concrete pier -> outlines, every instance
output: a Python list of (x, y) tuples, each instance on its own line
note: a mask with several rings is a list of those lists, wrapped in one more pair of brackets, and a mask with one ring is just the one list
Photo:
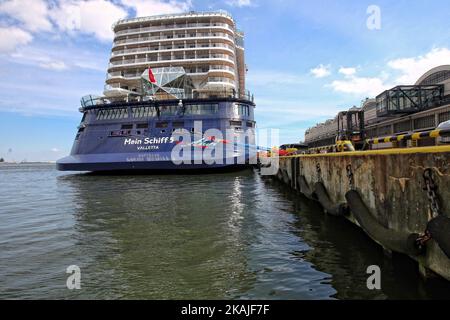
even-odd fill
[[(280, 167), (277, 178), (308, 197), (320, 202), (328, 214), (339, 215), (362, 228), (368, 235), (388, 252), (402, 252), (418, 262), (421, 274), (425, 276), (435, 273), (450, 281), (450, 258), (448, 254), (448, 246), (450, 239), (450, 230), (445, 229), (450, 216), (450, 146), (399, 149), (307, 155), (300, 155), (280, 158)], [(444, 219), (444, 224), (439, 220), (438, 227), (445, 230), (434, 233), (432, 238), (424, 240), (424, 235), (429, 235), (431, 220), (436, 217)]]

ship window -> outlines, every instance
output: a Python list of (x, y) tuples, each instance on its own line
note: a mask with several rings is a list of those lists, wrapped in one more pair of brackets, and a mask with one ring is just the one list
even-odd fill
[(218, 112), (218, 104), (202, 104), (200, 105), (186, 105), (186, 109), (185, 114), (190, 115), (210, 115), (217, 114)]
[(253, 127), (253, 122), (248, 122), (246, 123), (247, 127), (251, 127), (249, 128)]
[(156, 115), (156, 109), (153, 107), (135, 107), (133, 108), (132, 109), (132, 117), (135, 118), (140, 118), (155, 117)]
[(184, 122), (173, 122), (172, 126), (174, 127), (172, 128), (183, 128), (184, 126)]
[(128, 112), (127, 108), (120, 108), (118, 109), (110, 109), (98, 110), (96, 119), (99, 120), (121, 119), (129, 118), (128, 117)]
[(110, 137), (119, 137), (123, 135), (123, 131), (111, 131), (110, 133)]
[(121, 127), (121, 129), (133, 129), (133, 124), (123, 124)]
[(113, 109), (111, 110), (107, 110), (106, 113), (105, 119), (111, 120), (109, 119), (115, 119), (117, 110)]
[(161, 106), (159, 107), (161, 115), (165, 116), (176, 115), (178, 107), (176, 106)]
[(109, 110), (108, 109), (106, 118), (109, 119), (114, 119), (116, 118), (117, 110), (115, 109), (111, 109), (113, 110)]
[(148, 123), (138, 123), (136, 127), (138, 129), (147, 129), (149, 127)]
[(236, 107), (238, 116), (247, 116), (247, 118), (250, 114), (250, 110), (248, 105), (237, 104)]
[(78, 133), (80, 133), (84, 131), (86, 129), (83, 127), (81, 128), (79, 128)]
[(105, 117), (105, 110), (99, 110), (97, 111), (96, 120), (103, 120)]
[(230, 121), (230, 126), (238, 126), (238, 127), (242, 126), (242, 121)]
[(81, 124), (82, 123), (85, 121), (87, 114), (87, 112), (85, 112), (84, 111), (83, 116), (81, 120)]
[(168, 122), (157, 122), (155, 127), (158, 128), (167, 128), (168, 126)]

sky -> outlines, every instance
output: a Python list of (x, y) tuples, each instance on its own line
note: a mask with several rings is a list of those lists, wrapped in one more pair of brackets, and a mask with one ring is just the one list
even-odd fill
[(0, 0), (0, 156), (9, 161), (53, 161), (69, 154), (81, 116), (78, 110), (80, 98), (85, 94), (102, 94), (113, 37), (111, 25), (120, 18), (192, 11), (226, 10), (233, 15), (239, 28), (245, 32), (246, 61), (249, 70), (247, 74), (247, 88), (255, 95), (257, 127), (280, 129), (280, 143), (289, 143), (301, 141), (307, 128), (334, 116), (339, 112), (361, 104), (366, 97), (374, 97), (383, 91), (399, 84), (414, 84), (423, 73), (436, 66), (450, 63), (450, 2), (446, 0), (395, 0), (333, 0), (103, 0)]

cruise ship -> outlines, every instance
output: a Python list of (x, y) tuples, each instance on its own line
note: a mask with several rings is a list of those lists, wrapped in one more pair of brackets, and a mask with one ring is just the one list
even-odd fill
[(87, 171), (152, 170), (160, 172), (165, 170), (226, 169), (246, 167), (256, 157), (255, 144), (254, 98), (245, 88), (246, 67), (244, 53), (244, 33), (238, 30), (232, 16), (225, 11), (214, 12), (192, 12), (180, 14), (154, 16), (120, 20), (113, 25), (114, 37), (103, 96), (88, 95), (82, 98), (80, 110), (82, 117), (70, 155), (57, 161), (57, 169), (65, 171)]

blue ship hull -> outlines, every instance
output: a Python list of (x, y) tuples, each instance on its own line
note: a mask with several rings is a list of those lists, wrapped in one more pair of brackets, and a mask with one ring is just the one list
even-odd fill
[[(152, 171), (159, 172), (192, 171), (218, 171), (237, 170), (249, 168), (249, 161), (247, 160), (245, 164), (239, 164), (238, 158), (224, 159), (222, 164), (208, 164), (204, 162), (195, 164), (176, 164), (170, 160), (170, 154), (167, 160), (150, 160), (155, 154), (150, 154), (148, 159), (145, 154), (140, 154), (137, 159), (135, 153), (122, 153), (120, 154), (101, 154), (81, 155), (69, 156), (59, 160), (57, 163), (57, 169), (61, 171), (88, 171), (92, 172), (109, 171)], [(155, 155), (161, 156), (160, 152)]]
[[(111, 105), (94, 106), (82, 108), (83, 116), (70, 155), (57, 161), (57, 169), (63, 171), (80, 171), (101, 172), (122, 171), (172, 172), (217, 171), (242, 169), (247, 168), (252, 161), (248, 148), (242, 152), (235, 151), (212, 164), (208, 164), (204, 161), (184, 161), (181, 165), (172, 161), (171, 152), (177, 144), (172, 136), (173, 131), (180, 130), (190, 133), (192, 142), (186, 150), (193, 152), (207, 147), (202, 144), (198, 145), (198, 134), (195, 123), (201, 122), (202, 126), (200, 137), (205, 137), (209, 129), (215, 129), (222, 133), (222, 142), (226, 135), (225, 132), (235, 131), (240, 132), (256, 128), (253, 120), (254, 104), (246, 100), (232, 99), (225, 99), (213, 100), (200, 100), (183, 101), (183, 113), (180, 114), (179, 100), (138, 103), (126, 103)], [(244, 104), (246, 112), (240, 112), (237, 108), (241, 108)], [(253, 145), (255, 141), (247, 141), (248, 145)], [(246, 156), (238, 157), (239, 153)]]

